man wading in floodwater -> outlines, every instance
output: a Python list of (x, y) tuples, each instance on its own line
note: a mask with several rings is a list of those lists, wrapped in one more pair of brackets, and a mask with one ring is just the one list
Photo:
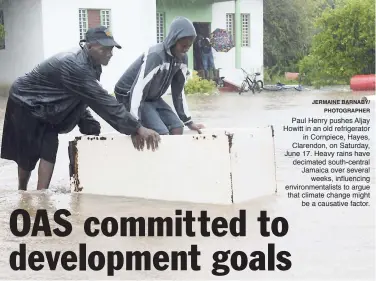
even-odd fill
[[(134, 62), (126, 71), (115, 86), (115, 94), (118, 100), (124, 103), (135, 118), (139, 119), (144, 126), (164, 135), (170, 134), (175, 135), (183, 134), (184, 124), (190, 129), (200, 133), (204, 125), (194, 123), (191, 119), (185, 97), (184, 90), (188, 69), (187, 70), (188, 59), (186, 54), (190, 48), (196, 36), (196, 32), (192, 22), (187, 19), (182, 17), (178, 17), (171, 24), (169, 33), (163, 42), (151, 47)], [(162, 97), (170, 86), (174, 105), (177, 115), (172, 110)]]
[(160, 137), (156, 132), (145, 128), (112, 96), (100, 86), (99, 82), (102, 70), (102, 65), (107, 65), (111, 59), (113, 47), (122, 48), (114, 40), (109, 30), (102, 26), (87, 30), (85, 45), (76, 53), (64, 53), (55, 55), (40, 64), (28, 74), (17, 79), (10, 89), (4, 121), (1, 151), (1, 158), (15, 161), (18, 165), (19, 190), (26, 190), (31, 173), (40, 159), (37, 189), (48, 189), (53, 172), (58, 148), (58, 134), (71, 132), (77, 124), (82, 134), (95, 135), (100, 134), (100, 124), (91, 115), (87, 108), (88, 106), (119, 132), (127, 135), (132, 134), (132, 138), (137, 137), (140, 144), (147, 140), (147, 147), (157, 148)]

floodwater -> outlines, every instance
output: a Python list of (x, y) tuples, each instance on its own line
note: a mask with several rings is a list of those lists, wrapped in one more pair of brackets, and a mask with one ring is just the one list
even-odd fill
[[(234, 94), (222, 94), (217, 96), (189, 97), (189, 101), (191, 112), (197, 122), (202, 122), (208, 127), (218, 128), (249, 127), (274, 125), (276, 130), (276, 147), (278, 188), (281, 192), (275, 195), (232, 206), (223, 206), (156, 201), (130, 198), (108, 197), (71, 194), (69, 190), (67, 142), (80, 133), (76, 130), (68, 135), (60, 136), (60, 149), (51, 188), (45, 192), (35, 192), (37, 171), (33, 173), (28, 192), (18, 192), (16, 167), (13, 163), (0, 159), (0, 220), (2, 224), (0, 230), (0, 279), (66, 280), (75, 279), (112, 279), (106, 276), (106, 270), (64, 271), (59, 263), (55, 271), (49, 271), (46, 266), (42, 271), (12, 271), (9, 265), (9, 257), (12, 251), (19, 250), (19, 243), (25, 243), (28, 251), (78, 251), (80, 243), (87, 243), (87, 253), (94, 251), (150, 251), (154, 253), (160, 250), (168, 252), (182, 250), (188, 251), (194, 243), (201, 253), (197, 262), (201, 265), (201, 271), (173, 271), (169, 269), (163, 271), (125, 270), (115, 271), (114, 279), (138, 279), (149, 280), (184, 279), (188, 280), (203, 279), (217, 279), (212, 275), (213, 263), (213, 253), (220, 250), (243, 251), (251, 261), (251, 252), (262, 251), (266, 254), (266, 265), (279, 251), (289, 251), (292, 268), (287, 271), (272, 270), (252, 271), (249, 267), (241, 271), (231, 270), (227, 276), (218, 278), (236, 280), (375, 280), (375, 235), (374, 206), (361, 208), (303, 208), (298, 199), (289, 199), (283, 191), (285, 184), (308, 183), (307, 177), (303, 177), (292, 164), (290, 158), (282, 156), (299, 135), (282, 131), (282, 126), (290, 124), (291, 117), (306, 117), (322, 115), (322, 107), (311, 104), (313, 99), (353, 99), (357, 96), (347, 89), (338, 87), (318, 90), (275, 92), (265, 92), (254, 95), (247, 93), (241, 96)], [(202, 210), (207, 210), (210, 216), (222, 216), (229, 219), (234, 216), (238, 216), (240, 208), (247, 210), (247, 236), (238, 238), (227, 236), (221, 238), (195, 237), (116, 237), (109, 238), (102, 236), (94, 238), (87, 237), (83, 231), (84, 220), (89, 216), (106, 217), (174, 216), (174, 209), (192, 210), (196, 215)], [(9, 229), (9, 214), (16, 208), (24, 208), (34, 215), (37, 209), (47, 209), (52, 214), (56, 209), (65, 208), (71, 211), (72, 234), (65, 238), (43, 236), (18, 238), (14, 237)], [(261, 237), (257, 218), (261, 210), (267, 210), (269, 217), (283, 217), (288, 220), (289, 228), (287, 235), (283, 237)], [(6, 101), (0, 98), (0, 136)], [(268, 253), (268, 243), (275, 243), (275, 253)], [(103, 122), (103, 132), (113, 132), (112, 128)], [(374, 163), (372, 163), (372, 189), (370, 193), (374, 193)], [(170, 177), (166, 171), (166, 181)], [(346, 113), (337, 117), (346, 117)], [(195, 224), (195, 230), (200, 229)], [(361, 93), (367, 95), (373, 93)]]

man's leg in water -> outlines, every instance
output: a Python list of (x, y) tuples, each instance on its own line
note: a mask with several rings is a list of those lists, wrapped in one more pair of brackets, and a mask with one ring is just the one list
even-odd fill
[(18, 161), (18, 180), (19, 184), (18, 189), (21, 190), (27, 190), (27, 186), (32, 172), (35, 168), (36, 164), (38, 160), (38, 156), (31, 157), (31, 151), (35, 149), (35, 152), (40, 151), (39, 155), (40, 159), (39, 160), (38, 177), (37, 190), (48, 189), (53, 174), (56, 158), (58, 147), (58, 135), (56, 132), (46, 129), (40, 137), (40, 141), (33, 143), (28, 142), (29, 146), (27, 148), (29, 152), (24, 151), (23, 158), (21, 154)]
[(53, 174), (54, 168), (54, 163), (51, 163), (43, 159), (40, 159), (39, 167), (38, 172), (38, 179), (37, 190), (39, 190), (48, 189), (50, 184), (51, 179)]
[[(38, 177), (37, 190), (48, 189), (53, 173), (55, 164), (47, 161), (43, 159), (40, 159), (38, 171)], [(19, 181), (18, 189), (21, 190), (27, 190), (27, 186), (31, 175), (31, 171), (24, 170), (22, 167), (18, 166), (18, 183)]]
[(23, 167), (18, 166), (18, 189), (21, 190), (27, 190), (27, 186), (31, 175), (31, 171), (27, 171), (22, 168)]
[[(38, 171), (38, 177), (37, 190), (39, 190), (48, 189), (53, 173), (55, 164), (47, 161), (43, 159), (40, 159)], [(22, 168), (18, 165), (18, 183), (19, 181), (18, 189), (21, 190), (27, 190), (27, 186), (31, 175), (31, 171), (27, 171)]]
[(58, 133), (51, 129), (47, 129), (43, 137), (40, 155), (40, 161), (38, 171), (38, 177), (37, 190), (49, 189), (49, 187), (54, 170), (59, 143), (58, 137)]

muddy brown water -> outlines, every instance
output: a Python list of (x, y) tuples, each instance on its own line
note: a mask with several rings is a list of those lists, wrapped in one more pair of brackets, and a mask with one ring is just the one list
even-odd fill
[[(251, 259), (250, 254), (255, 251), (262, 251), (266, 253), (266, 260), (274, 258), (273, 253), (268, 253), (268, 243), (275, 244), (275, 255), (281, 251), (288, 251), (291, 255), (292, 268), (287, 271), (253, 271), (249, 269), (238, 271), (232, 269), (228, 275), (221, 279), (264, 280), (375, 280), (375, 239), (374, 206), (362, 208), (302, 208), (299, 200), (290, 199), (283, 193), (232, 206), (222, 206), (158, 201), (130, 198), (95, 196), (69, 193), (67, 142), (80, 133), (76, 130), (67, 135), (60, 136), (60, 145), (57, 163), (50, 190), (43, 192), (36, 192), (36, 171), (33, 173), (28, 192), (17, 192), (17, 178), (16, 167), (14, 163), (0, 159), (0, 253), (0, 279), (66, 280), (77, 279), (141, 279), (145, 280), (188, 279), (216, 279), (212, 274), (213, 264), (213, 253), (220, 250), (243, 251)], [(318, 116), (322, 115), (322, 107), (311, 104), (313, 99), (354, 99), (358, 96), (342, 86), (318, 90), (308, 89), (304, 91), (266, 92), (254, 95), (247, 93), (242, 96), (235, 94), (222, 94), (217, 96), (189, 97), (190, 109), (196, 121), (202, 122), (209, 127), (226, 128), (274, 125), (276, 130), (277, 181), (279, 190), (283, 190), (285, 184), (309, 183), (308, 178), (303, 176), (291, 163), (291, 158), (282, 156), (299, 135), (291, 133), (282, 132), (282, 126), (290, 124), (291, 117)], [(93, 251), (149, 251), (153, 253), (160, 250), (168, 252), (182, 250), (189, 251), (191, 245), (197, 245), (201, 254), (198, 260), (201, 270), (196, 272), (192, 271), (122, 270), (115, 272), (115, 277), (106, 277), (106, 270), (66, 271), (58, 264), (56, 271), (49, 271), (46, 264), (42, 271), (12, 271), (9, 265), (9, 257), (12, 251), (19, 250), (19, 243), (25, 243), (28, 251), (78, 251), (80, 243), (86, 243), (88, 254)], [(107, 217), (173, 216), (175, 209), (192, 210), (196, 215), (202, 210), (207, 210), (210, 216), (221, 216), (229, 219), (237, 215), (240, 209), (247, 210), (247, 236), (238, 238), (227, 236), (220, 238), (197, 236), (193, 238), (185, 237), (123, 237), (117, 236), (110, 238), (102, 236), (91, 238), (84, 234), (83, 225), (88, 216)], [(70, 221), (73, 226), (72, 234), (65, 238), (43, 236), (15, 238), (9, 230), (9, 214), (16, 208), (24, 208), (34, 216), (37, 209), (46, 209), (51, 214), (58, 209), (65, 208), (71, 211)], [(289, 228), (287, 235), (283, 237), (261, 237), (257, 220), (260, 210), (267, 210), (269, 217), (283, 217), (288, 220)], [(6, 100), (0, 98), (0, 134), (1, 136)], [(114, 132), (112, 128), (102, 121), (103, 132)], [(374, 192), (374, 166), (372, 162), (372, 192)], [(373, 93), (365, 92), (360, 95), (368, 95)]]

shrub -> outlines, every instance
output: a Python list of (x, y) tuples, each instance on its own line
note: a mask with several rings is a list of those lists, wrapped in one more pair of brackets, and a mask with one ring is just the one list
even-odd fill
[(375, 72), (375, 7), (374, 0), (347, 0), (343, 6), (333, 9), (327, 9), (322, 16), (317, 19), (316, 26), (321, 31), (313, 37), (311, 53), (299, 62), (299, 73), (306, 73), (306, 81), (317, 87), (328, 85), (349, 84), (351, 77), (356, 74), (370, 74)]
[(0, 24), (0, 39), (3, 39), (5, 36), (5, 30), (4, 26)]
[(216, 87), (215, 82), (213, 81), (209, 81), (198, 76), (197, 71), (193, 71), (192, 76), (186, 83), (184, 87), (186, 95), (199, 94), (211, 94), (215, 93)]

